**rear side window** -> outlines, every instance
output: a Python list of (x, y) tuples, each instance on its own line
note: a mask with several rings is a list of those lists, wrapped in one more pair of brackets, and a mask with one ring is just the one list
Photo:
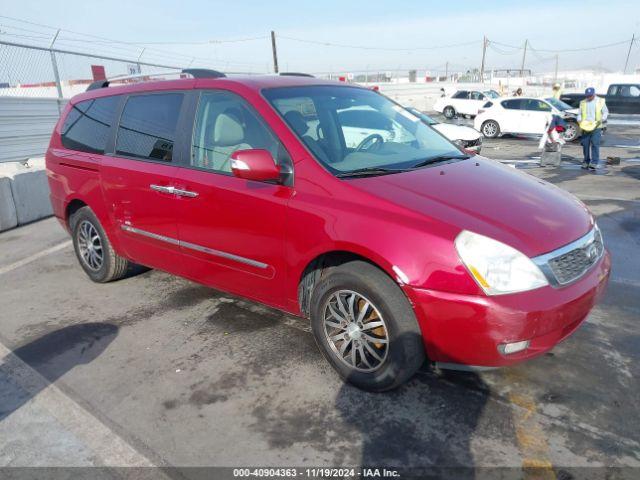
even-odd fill
[(63, 146), (69, 149), (83, 152), (100, 154), (104, 153), (109, 136), (110, 129), (114, 121), (116, 111), (120, 96), (111, 96), (83, 101), (73, 105), (63, 124), (61, 135), (61, 139)]
[(501, 103), (504, 108), (507, 109), (521, 109), (524, 105), (524, 101), (520, 99), (513, 99), (511, 100), (506, 100)]
[(457, 91), (452, 97), (452, 98), (459, 99), (468, 99), (469, 97), (469, 92), (467, 91)]
[(129, 156), (137, 158), (166, 162), (171, 162), (173, 158), (173, 150), (176, 134), (176, 129), (184, 94), (176, 93), (137, 95), (129, 97), (122, 113), (118, 130), (116, 145), (116, 154)]

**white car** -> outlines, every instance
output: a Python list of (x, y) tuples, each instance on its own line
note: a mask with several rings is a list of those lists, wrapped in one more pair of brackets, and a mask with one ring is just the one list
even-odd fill
[(498, 92), (491, 90), (482, 91), (478, 90), (458, 90), (453, 95), (439, 98), (434, 105), (434, 110), (444, 115), (446, 119), (451, 119), (458, 115), (476, 116), (484, 104), (493, 99), (499, 98)]
[(542, 99), (526, 97), (510, 97), (512, 98), (497, 99), (487, 102), (479, 112), (474, 121), (474, 127), (480, 131), (486, 138), (494, 138), (505, 133), (514, 134), (542, 135), (551, 119), (552, 115), (558, 115), (568, 124), (563, 136), (566, 141), (574, 141), (580, 134), (576, 119), (577, 112), (569, 106), (555, 99)]
[(419, 118), (424, 122), (439, 132), (451, 141), (464, 149), (479, 153), (482, 146), (482, 134), (477, 130), (468, 126), (445, 123), (440, 123), (423, 113), (412, 107), (406, 107), (407, 110)]

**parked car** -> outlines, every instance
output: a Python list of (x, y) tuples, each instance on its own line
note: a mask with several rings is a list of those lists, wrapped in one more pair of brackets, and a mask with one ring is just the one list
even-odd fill
[[(599, 96), (605, 99), (609, 112), (617, 114), (640, 114), (640, 84), (611, 84), (608, 88), (607, 93)], [(585, 98), (584, 93), (569, 93), (560, 95), (560, 100), (578, 109), (580, 101)]]
[(476, 153), (480, 153), (482, 145), (482, 134), (477, 130), (468, 126), (445, 123), (438, 122), (429, 116), (412, 107), (406, 107), (407, 110), (419, 118), (425, 123), (433, 128), (442, 134), (454, 143), (465, 150)]
[(500, 97), (497, 91), (491, 90), (484, 91), (474, 90), (459, 90), (449, 97), (441, 97), (435, 103), (433, 109), (438, 112), (443, 114), (447, 119), (451, 119), (458, 115), (474, 116), (478, 114), (478, 110), (489, 100)]
[[(133, 263), (155, 268), (310, 319), (314, 338), (330, 364), (345, 379), (363, 389), (381, 391), (397, 387), (412, 376), (426, 358), (446, 368), (499, 367), (541, 355), (577, 329), (606, 287), (611, 261), (592, 213), (573, 196), (541, 180), (485, 158), (465, 155), (458, 147), (391, 100), (365, 88), (301, 76), (225, 76), (217, 72), (193, 70), (195, 78), (110, 85), (104, 80), (67, 102), (45, 155), (53, 212), (70, 233), (79, 263), (91, 280), (103, 283), (123, 277)], [(397, 125), (399, 133), (393, 138), (371, 133), (355, 147), (347, 146), (339, 114), (352, 108)]]
[(474, 120), (474, 127), (480, 131), (485, 137), (494, 138), (505, 133), (514, 134), (542, 135), (551, 119), (551, 115), (557, 115), (565, 120), (567, 127), (563, 135), (566, 141), (572, 141), (579, 137), (580, 131), (577, 122), (577, 112), (556, 99), (541, 99), (526, 97), (512, 97), (488, 102), (482, 108)]

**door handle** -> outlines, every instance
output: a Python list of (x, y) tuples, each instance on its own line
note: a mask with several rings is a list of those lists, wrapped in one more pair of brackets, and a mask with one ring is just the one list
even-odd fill
[(189, 197), (190, 198), (194, 198), (198, 196), (197, 192), (180, 189), (174, 188), (173, 193), (179, 196)]
[(175, 190), (176, 189), (172, 186), (166, 186), (151, 184), (149, 189), (163, 193), (166, 193), (173, 194)]

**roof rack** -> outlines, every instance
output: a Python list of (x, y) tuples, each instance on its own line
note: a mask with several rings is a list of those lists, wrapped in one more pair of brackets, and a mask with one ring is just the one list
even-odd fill
[(111, 82), (118, 81), (129, 80), (139, 78), (149, 78), (169, 75), (184, 74), (190, 75), (194, 78), (223, 78), (227, 76), (223, 73), (215, 70), (195, 68), (193, 69), (185, 69), (160, 73), (148, 74), (144, 74), (124, 75), (112, 77), (109, 79), (104, 79), (93, 82), (87, 87), (86, 91), (110, 87)]
[(309, 73), (293, 72), (280, 72), (279, 75), (282, 76), (293, 76), (308, 77), (315, 78), (314, 75), (308, 74)]

